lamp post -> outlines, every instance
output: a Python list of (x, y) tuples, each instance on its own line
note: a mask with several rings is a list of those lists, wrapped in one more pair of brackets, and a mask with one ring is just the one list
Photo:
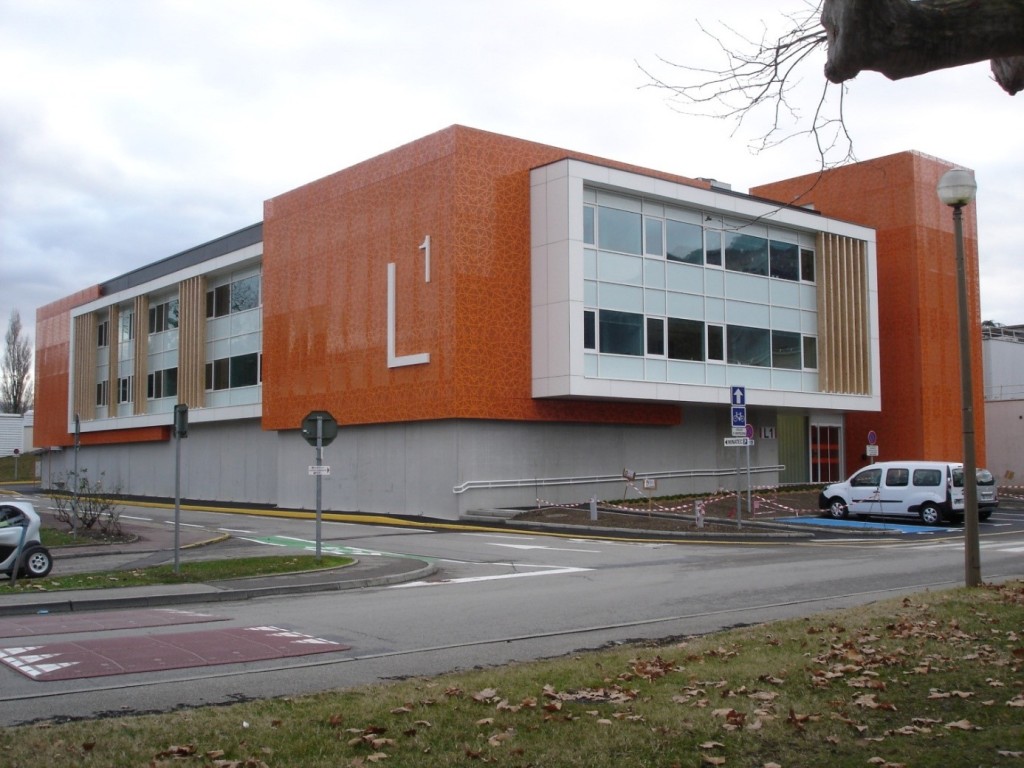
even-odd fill
[(962, 208), (974, 199), (977, 187), (972, 171), (955, 168), (945, 172), (937, 184), (937, 194), (943, 204), (952, 207), (956, 250), (962, 407), (965, 539), (965, 583), (967, 587), (981, 586), (981, 580), (977, 488), (971, 343), (964, 248)]

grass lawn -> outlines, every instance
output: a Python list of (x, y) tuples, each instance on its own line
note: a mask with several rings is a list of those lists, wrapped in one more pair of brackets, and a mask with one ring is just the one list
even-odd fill
[(635, 645), (553, 659), (334, 692), (150, 715), (0, 729), (0, 753), (4, 766), (206, 766), (263, 768), (472, 766), (613, 768), (707, 766), (781, 767), (1024, 766), (1024, 583), (925, 593), (859, 608), (653, 645)]

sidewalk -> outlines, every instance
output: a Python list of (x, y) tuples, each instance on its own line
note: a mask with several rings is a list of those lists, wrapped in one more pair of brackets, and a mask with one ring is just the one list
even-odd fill
[[(398, 583), (426, 578), (436, 571), (436, 566), (414, 559), (369, 555), (346, 567), (279, 575), (194, 584), (120, 587), (11, 594), (0, 593), (0, 617), (33, 613), (81, 611), (139, 607), (157, 607), (209, 602), (246, 600), (267, 596), (353, 589)], [(90, 572), (113, 572), (174, 562), (174, 531), (164, 525), (124, 520), (122, 530), (136, 538), (130, 543), (52, 548), (55, 575)], [(234, 539), (226, 535), (211, 538), (209, 532), (182, 526), (179, 531), (179, 562), (291, 553)], [(31, 580), (18, 579), (20, 584), (31, 584)]]

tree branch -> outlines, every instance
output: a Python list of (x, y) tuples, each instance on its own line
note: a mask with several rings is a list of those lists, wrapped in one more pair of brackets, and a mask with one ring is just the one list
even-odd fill
[[(1019, 0), (841, 0), (823, 0), (821, 22), (827, 34), (828, 59), (825, 68), (825, 77), (833, 83), (844, 83), (864, 70), (877, 71), (894, 81), (936, 70), (988, 60), (1024, 55), (1024, 3)], [(1002, 86), (1012, 94), (1017, 92)]]

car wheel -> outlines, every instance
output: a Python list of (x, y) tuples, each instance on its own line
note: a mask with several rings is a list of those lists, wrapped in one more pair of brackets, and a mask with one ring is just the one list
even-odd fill
[(942, 517), (940, 510), (934, 504), (926, 504), (921, 508), (919, 513), (921, 519), (925, 524), (932, 525), (937, 525), (941, 523)]
[(831, 517), (838, 520), (846, 518), (848, 513), (848, 506), (839, 498), (834, 498), (829, 501), (828, 513)]
[(991, 510), (979, 510), (979, 520), (982, 521), (988, 520), (991, 516), (992, 512)]
[(52, 558), (48, 550), (41, 546), (33, 546), (28, 548), (22, 553), (21, 564), (21, 573), (31, 578), (41, 578), (47, 576), (50, 572), (52, 568)]

